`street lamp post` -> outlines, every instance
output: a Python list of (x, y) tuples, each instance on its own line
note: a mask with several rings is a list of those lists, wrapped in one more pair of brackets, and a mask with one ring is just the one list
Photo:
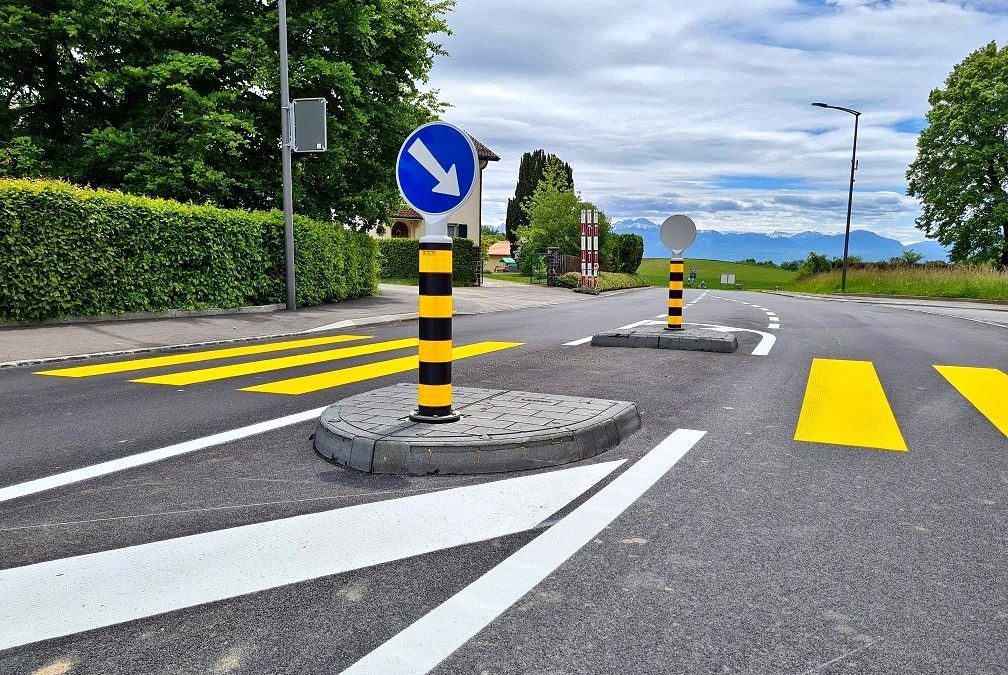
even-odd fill
[(291, 113), (288, 85), (288, 66), (286, 4), (285, 0), (278, 0), (281, 115), (282, 193), (284, 224), (285, 262), (285, 288), (286, 310), (296, 310), (295, 269), (295, 258), (293, 230), (292, 163), (292, 153), (290, 129)]
[(845, 293), (848, 265), (848, 258), (851, 218), (854, 180), (856, 165), (856, 154), (858, 127), (860, 112), (849, 108), (837, 106), (829, 105), (825, 103), (817, 102), (811, 104), (817, 107), (839, 110), (853, 115), (855, 119), (851, 164), (845, 236), (842, 270), (841, 291)]

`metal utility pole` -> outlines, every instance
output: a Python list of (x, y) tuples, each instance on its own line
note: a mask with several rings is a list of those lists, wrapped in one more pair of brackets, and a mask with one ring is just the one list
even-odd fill
[(292, 311), (297, 309), (296, 299), (293, 223), (292, 175), (291, 119), (288, 80), (287, 26), (286, 17), (286, 0), (278, 0), (281, 115), (282, 180), (284, 227), (286, 310)]
[(818, 102), (812, 104), (813, 106), (839, 110), (853, 115), (855, 119), (849, 188), (844, 249), (842, 269), (841, 291), (845, 292), (848, 267), (848, 258), (852, 205), (853, 189), (855, 177), (856, 163), (856, 154), (858, 127), (860, 112), (849, 108), (834, 106)]

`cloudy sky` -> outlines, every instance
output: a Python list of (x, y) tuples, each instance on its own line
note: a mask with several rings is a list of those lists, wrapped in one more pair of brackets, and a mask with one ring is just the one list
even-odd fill
[(1008, 0), (945, 2), (922, 0), (865, 1), (861, 0), (460, 0), (448, 20), (454, 34), (442, 39), (451, 56), (437, 60), (430, 83), (451, 106), (444, 118), (465, 128), (503, 157), (484, 172), (484, 223), (503, 224), (507, 198), (513, 194), (521, 153), (542, 147), (572, 164), (578, 190), (614, 218), (646, 217), (658, 221), (677, 211), (691, 215), (701, 228), (744, 231), (843, 231), (853, 116), (808, 105), (815, 100), (862, 110), (858, 144), (859, 169), (855, 188), (854, 225), (911, 242), (923, 238), (913, 227), (918, 205), (905, 195), (905, 172), (927, 109), (927, 96), (968, 53), (993, 40), (1008, 41)]

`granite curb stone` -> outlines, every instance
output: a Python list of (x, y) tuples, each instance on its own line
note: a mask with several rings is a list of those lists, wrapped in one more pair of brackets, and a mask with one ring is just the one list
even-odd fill
[(635, 328), (602, 332), (592, 336), (591, 346), (604, 347), (649, 348), (730, 353), (737, 351), (738, 343), (735, 334), (711, 329), (688, 327), (681, 331), (666, 331), (663, 325), (649, 325)]
[(640, 417), (634, 403), (527, 392), (457, 387), (454, 391), (454, 406), (463, 419), (451, 424), (417, 424), (408, 419), (416, 400), (416, 384), (400, 384), (349, 397), (326, 409), (320, 417), (314, 438), (315, 451), (331, 461), (363, 472), (398, 474), (473, 474), (525, 470), (554, 466), (589, 458), (616, 447), (640, 428)]

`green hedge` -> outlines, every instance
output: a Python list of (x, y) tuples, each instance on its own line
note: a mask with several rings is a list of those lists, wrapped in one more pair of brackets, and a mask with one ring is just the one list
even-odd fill
[[(607, 291), (648, 286), (648, 282), (634, 274), (630, 274), (610, 272), (599, 272), (598, 287), (600, 291)], [(581, 275), (577, 272), (568, 272), (557, 276), (555, 285), (566, 288), (575, 288), (579, 286)]]
[[(0, 241), (4, 252), (0, 259), (0, 319), (26, 321), (62, 317), (219, 308), (281, 303), (284, 296), (283, 220), (281, 213), (227, 210), (76, 187), (63, 182), (2, 179), (0, 183)], [(373, 294), (377, 291), (377, 248), (372, 238), (334, 223), (324, 223), (298, 217), (294, 220), (297, 258), (297, 303), (308, 306)]]
[[(377, 240), (379, 249), (380, 277), (384, 279), (417, 279), (419, 275), (419, 242), (415, 239), (394, 238)], [(476, 252), (473, 242), (467, 238), (455, 237), (453, 241), (453, 284), (457, 286), (472, 286), (476, 280)]]

